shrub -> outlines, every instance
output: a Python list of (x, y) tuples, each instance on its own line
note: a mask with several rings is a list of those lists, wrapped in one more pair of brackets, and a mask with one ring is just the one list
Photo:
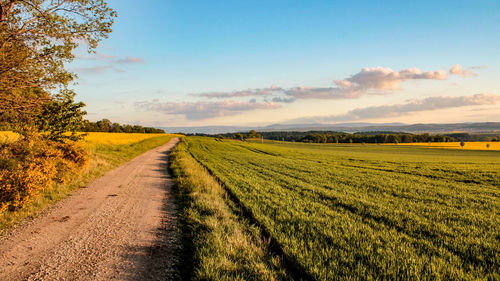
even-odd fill
[(34, 198), (39, 195), (41, 191), (51, 188), (55, 182), (64, 182), (70, 173), (79, 171), (87, 165), (88, 161), (88, 156), (86, 151), (80, 146), (74, 142), (58, 143), (44, 140), (36, 135), (31, 135), (10, 143), (5, 143), (1, 144), (0, 158), (0, 214), (8, 209), (12, 209), (22, 208)]

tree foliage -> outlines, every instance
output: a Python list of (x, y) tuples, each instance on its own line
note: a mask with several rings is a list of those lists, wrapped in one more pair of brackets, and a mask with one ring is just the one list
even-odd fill
[(93, 122), (86, 120), (83, 122), (83, 126), (80, 129), (81, 132), (99, 132), (122, 133), (165, 133), (164, 130), (151, 127), (145, 127), (138, 125), (128, 125), (126, 124), (122, 125), (118, 123), (113, 123), (107, 119), (103, 119), (97, 122)]
[(85, 135), (76, 133), (81, 130), (83, 120), (83, 116), (87, 113), (81, 109), (86, 105), (82, 102), (74, 103), (72, 95), (68, 94), (66, 99), (59, 101), (54, 100), (47, 103), (42, 108), (40, 116), (36, 119), (36, 123), (38, 130), (44, 132), (46, 138), (53, 141), (60, 142), (67, 140), (78, 141)]
[(67, 100), (67, 86), (76, 78), (74, 74), (65, 69), (65, 64), (72, 61), (75, 57), (73, 51), (82, 43), (86, 45), (89, 52), (93, 52), (101, 40), (108, 37), (116, 12), (109, 7), (104, 0), (0, 0), (0, 112), (5, 120), (0, 121), (21, 124), (29, 119), (47, 103), (55, 99), (62, 101)]

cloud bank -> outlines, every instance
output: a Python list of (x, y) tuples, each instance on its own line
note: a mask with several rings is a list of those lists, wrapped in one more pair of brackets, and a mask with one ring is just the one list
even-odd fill
[(477, 94), (468, 96), (452, 97), (441, 96), (437, 97), (431, 97), (423, 99), (413, 100), (403, 104), (399, 104), (379, 106), (374, 106), (356, 109), (349, 111), (345, 114), (340, 115), (322, 116), (300, 118), (288, 121), (294, 123), (323, 123), (345, 121), (353, 121), (366, 119), (390, 117), (397, 117), (417, 112), (426, 111), (469, 106), (486, 105), (493, 105), (500, 102), (500, 95), (492, 94)]
[(217, 117), (237, 115), (242, 112), (260, 109), (276, 109), (282, 107), (278, 104), (273, 102), (261, 102), (251, 101), (247, 102), (239, 101), (202, 102), (168, 102), (162, 103), (157, 100), (154, 100), (150, 102), (142, 102), (136, 103), (137, 107), (150, 111), (160, 112), (166, 114), (177, 114), (184, 115), (189, 120), (199, 120)]
[(221, 99), (225, 98), (248, 97), (269, 96), (276, 92), (282, 91), (282, 89), (275, 86), (273, 86), (269, 88), (257, 89), (251, 89), (239, 91), (223, 92), (213, 92), (197, 94), (192, 95), (197, 96), (209, 98), (214, 98)]
[[(390, 68), (378, 67), (364, 68), (359, 72), (345, 79), (333, 81), (335, 87), (295, 87), (286, 89), (276, 86), (228, 92), (210, 92), (190, 95), (207, 99), (220, 99), (221, 101), (214, 102), (210, 101), (186, 102), (166, 102), (162, 103), (158, 101), (144, 102), (136, 105), (146, 110), (161, 112), (165, 114), (183, 115), (189, 120), (199, 120), (222, 116), (229, 116), (257, 109), (275, 109), (283, 107), (279, 104), (293, 103), (301, 99), (357, 99), (364, 95), (373, 94), (388, 94), (402, 90), (402, 83), (411, 80), (433, 80), (440, 81), (448, 79), (447, 72), (443, 70), (423, 71), (417, 68), (412, 68), (396, 71)], [(428, 110), (433, 110), (432, 106), (439, 108), (454, 107), (452, 103), (464, 103), (486, 98), (486, 96), (463, 96), (470, 100), (455, 100), (458, 98), (442, 97), (430, 98), (423, 100), (416, 100), (406, 104), (381, 107), (373, 107), (354, 110), (345, 115), (339, 116), (331, 116), (332, 120), (353, 120), (391, 116), (399, 116), (398, 113)], [(458, 63), (448, 71), (450, 75), (459, 75), (465, 77), (477, 75), (471, 71), (478, 67), (470, 67), (463, 69)], [(141, 59), (129, 57), (125, 60), (118, 60), (124, 63), (142, 63)], [(253, 97), (248, 101), (240, 101), (246, 97)]]
[(419, 69), (415, 68), (406, 69), (401, 71), (395, 71), (389, 68), (376, 67), (374, 68), (364, 68), (358, 73), (353, 75), (349, 78), (334, 81), (336, 87), (325, 88), (305, 87), (294, 87), (284, 93), (295, 98), (300, 99), (355, 99), (371, 91), (396, 91), (402, 89), (401, 82), (409, 80), (446, 80), (447, 76), (445, 71), (441, 70), (424, 72)]
[[(389, 68), (379, 67), (365, 68), (348, 78), (333, 81), (336, 87), (308, 87), (302, 86), (285, 89), (274, 86), (270, 88), (258, 89), (250, 89), (241, 91), (223, 92), (214, 92), (195, 94), (195, 96), (220, 99), (252, 96), (256, 97), (261, 96), (271, 96), (277, 93), (282, 93), (289, 97), (288, 99), (277, 98), (276, 101), (282, 100), (286, 102), (297, 99), (356, 99), (371, 92), (382, 93), (391, 93), (402, 89), (401, 83), (410, 80), (447, 80), (447, 74), (445, 70), (425, 71), (425, 72), (417, 68), (410, 68), (399, 71), (395, 71)], [(463, 70), (461, 66), (457, 64), (449, 72), (452, 74), (466, 76), (473, 75), (470, 68)]]

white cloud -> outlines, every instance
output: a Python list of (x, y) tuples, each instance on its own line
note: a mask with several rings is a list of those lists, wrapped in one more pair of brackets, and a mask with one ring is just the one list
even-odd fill
[[(271, 96), (275, 102), (292, 102), (298, 99), (356, 99), (363, 95), (373, 93), (391, 93), (402, 89), (401, 83), (410, 80), (447, 80), (447, 74), (445, 70), (423, 71), (417, 68), (410, 68), (399, 71), (395, 71), (389, 68), (379, 67), (365, 68), (348, 78), (334, 81), (335, 87), (306, 87), (302, 86), (285, 89), (275, 86), (268, 88), (258, 89), (251, 89), (239, 91), (225, 92), (212, 92), (197, 94), (192, 94), (195, 96), (220, 99), (253, 96)], [(464, 70), (458, 64), (449, 70), (450, 74), (466, 76), (471, 75), (477, 75), (471, 71), (478, 67), (470, 67)], [(286, 94), (289, 98), (278, 97), (277, 94)]]
[[(242, 112), (260, 109), (276, 109), (281, 107), (283, 103), (292, 103), (299, 99), (355, 99), (368, 94), (384, 94), (402, 90), (402, 83), (411, 80), (447, 80), (447, 74), (444, 70), (424, 71), (417, 68), (410, 68), (398, 71), (381, 67), (364, 68), (359, 72), (345, 79), (334, 81), (336, 87), (297, 87), (285, 89), (276, 86), (228, 92), (210, 92), (190, 95), (211, 99), (226, 99), (215, 102), (200, 101), (196, 102), (161, 102), (157, 101), (137, 103), (136, 105), (147, 110), (161, 112), (166, 114), (181, 115), (190, 120), (198, 120), (224, 116), (236, 115)], [(389, 116), (398, 116), (404, 113), (442, 108), (461, 106), (465, 105), (452, 104), (453, 102), (471, 105), (474, 101), (479, 102), (480, 99), (487, 99), (488, 95), (475, 95), (458, 98), (444, 97), (429, 98), (422, 100), (415, 100), (405, 104), (366, 108), (353, 110), (346, 114), (326, 117), (313, 117), (332, 121), (337, 120), (353, 120)], [(453, 74), (466, 73), (461, 75), (470, 75), (469, 72), (463, 70), (457, 65), (449, 72)], [(142, 63), (141, 59), (129, 57), (121, 63)], [(250, 101), (242, 101), (235, 98), (252, 97)]]
[(463, 69), (461, 65), (457, 64), (456, 65), (450, 68), (449, 73), (455, 75), (463, 76), (464, 77), (473, 76), (477, 76), (477, 73), (474, 73), (473, 70), (479, 69), (486, 68), (486, 66), (476, 67), (478, 66), (472, 66), (465, 69)]
[(286, 94), (301, 99), (344, 99), (357, 98), (371, 91), (394, 91), (402, 89), (401, 82), (409, 80), (446, 80), (447, 76), (445, 71), (441, 70), (424, 72), (416, 68), (411, 68), (400, 71), (395, 71), (389, 68), (376, 67), (374, 68), (364, 68), (358, 73), (348, 78), (341, 80), (335, 80), (334, 82), (337, 87), (317, 88), (319, 87), (296, 87), (285, 91)]
[(238, 91), (224, 92), (213, 92), (197, 94), (192, 95), (197, 96), (209, 98), (215, 98), (219, 99), (226, 98), (245, 97), (254, 96), (269, 96), (276, 92), (282, 91), (282, 89), (275, 86), (273, 86), (269, 88), (257, 89), (251, 89)]
[(249, 111), (259, 109), (276, 109), (282, 107), (278, 104), (273, 102), (256, 102), (255, 100), (247, 102), (239, 101), (202, 102), (165, 102), (163, 103), (156, 100), (149, 102), (142, 102), (136, 103), (137, 107), (150, 111), (157, 111), (165, 114), (184, 115), (187, 120), (200, 120), (223, 116), (227, 116), (236, 115), (246, 111)]

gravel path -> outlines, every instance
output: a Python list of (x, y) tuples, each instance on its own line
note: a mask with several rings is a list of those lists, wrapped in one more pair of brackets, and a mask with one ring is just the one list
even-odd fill
[(86, 188), (77, 191), (70, 197), (55, 204), (35, 220), (23, 224), (0, 239), (0, 280), (179, 280), (177, 271), (178, 255), (181, 246), (178, 232), (176, 228), (176, 213), (167, 166), (169, 152), (178, 143), (178, 139), (173, 139), (168, 144), (147, 152), (96, 180)]

